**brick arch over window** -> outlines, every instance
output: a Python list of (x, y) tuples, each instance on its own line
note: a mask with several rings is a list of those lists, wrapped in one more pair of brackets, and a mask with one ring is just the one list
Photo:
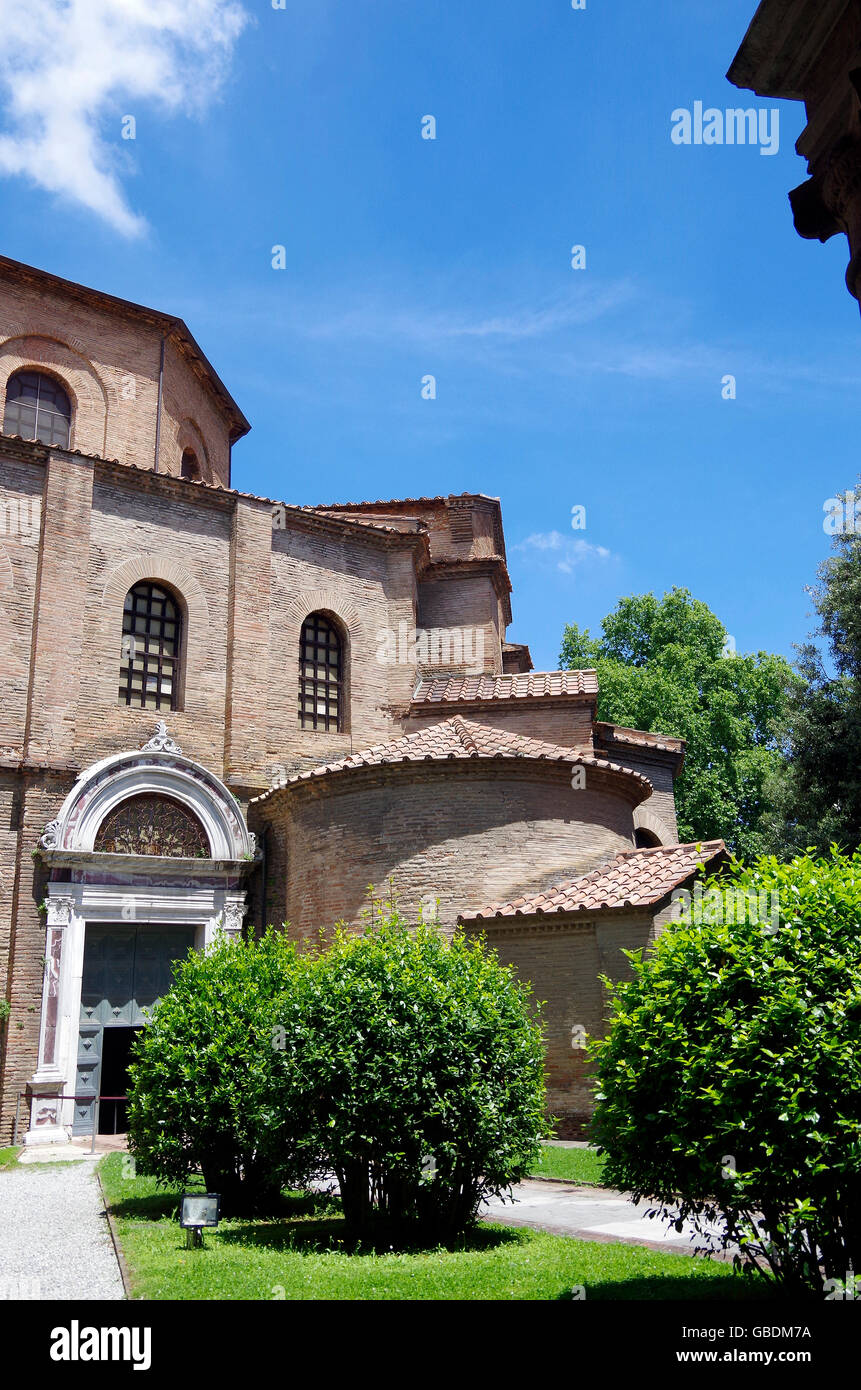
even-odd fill
[(108, 391), (91, 361), (80, 352), (48, 334), (36, 332), (9, 338), (0, 344), (0, 396), (5, 401), (8, 379), (19, 370), (29, 370), (49, 375), (62, 386), (69, 398), (72, 411), (72, 427), (69, 447), (90, 454), (106, 455), (109, 400)]
[(117, 697), (117, 672), (122, 640), (124, 607), (127, 594), (137, 583), (149, 581), (167, 588), (180, 607), (183, 629), (177, 709), (187, 708), (189, 692), (194, 690), (205, 677), (211, 646), (209, 606), (201, 586), (191, 573), (171, 557), (155, 554), (142, 554), (120, 564), (109, 575), (103, 588), (100, 621), (100, 668), (102, 672), (102, 698), (105, 704), (115, 704)]
[(180, 474), (182, 458), (187, 451), (191, 451), (195, 455), (200, 471), (200, 480), (212, 484), (213, 476), (207, 448), (202, 433), (196, 423), (192, 419), (188, 418), (181, 422), (176, 434), (176, 473)]
[(677, 844), (678, 836), (670, 828), (656, 813), (638, 805), (634, 812), (634, 822), (635, 832), (642, 831), (643, 847), (647, 847), (651, 844), (656, 844), (661, 846)]
[(290, 595), (285, 606), (286, 628), (284, 649), (291, 654), (298, 679), (298, 656), (302, 627), (306, 619), (313, 614), (319, 614), (333, 623), (341, 640), (341, 733), (350, 732), (351, 679), (353, 647), (361, 646), (362, 624), (358, 608), (335, 589), (316, 589)]

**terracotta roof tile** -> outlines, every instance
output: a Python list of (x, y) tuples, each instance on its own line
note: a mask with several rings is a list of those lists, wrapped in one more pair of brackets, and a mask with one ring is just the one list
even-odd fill
[(668, 846), (623, 852), (609, 863), (589, 874), (556, 885), (541, 893), (503, 904), (493, 905), (479, 912), (462, 914), (461, 921), (475, 921), (597, 911), (607, 909), (649, 906), (659, 901), (693, 874), (697, 868), (725, 852), (724, 841), (716, 840), (695, 844)]
[(595, 723), (595, 731), (598, 738), (606, 742), (653, 748), (661, 751), (684, 752), (685, 740), (670, 736), (632, 729), (601, 721)]
[(412, 703), (421, 705), (480, 700), (486, 701), (598, 695), (597, 677), (595, 671), (573, 671), (539, 672), (530, 671), (525, 673), (444, 677), (422, 677), (417, 684)]
[[(627, 779), (647, 796), (652, 793), (652, 785), (646, 777), (612, 762), (574, 748), (558, 746), (536, 739), (480, 724), (458, 715), (426, 729), (290, 776), (281, 786), (288, 786), (365, 767), (408, 762), (457, 759), (506, 757), (571, 763), (615, 773)], [(274, 788), (253, 799), (262, 802), (281, 788)]]
[(318, 504), (320, 510), (336, 510), (360, 508), (400, 507), (420, 504), (424, 505), (431, 504), (446, 503), (452, 496), (456, 499), (470, 499), (499, 502), (499, 498), (485, 494), (466, 492), (459, 494), (372, 500), (325, 504)]

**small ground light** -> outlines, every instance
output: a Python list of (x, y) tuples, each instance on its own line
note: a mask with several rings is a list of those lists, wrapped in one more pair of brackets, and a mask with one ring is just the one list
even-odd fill
[(220, 1211), (220, 1194), (209, 1193), (205, 1194), (183, 1194), (181, 1203), (180, 1226), (186, 1230), (186, 1248), (199, 1247), (203, 1245), (202, 1228), (206, 1227), (213, 1228), (218, 1226)]

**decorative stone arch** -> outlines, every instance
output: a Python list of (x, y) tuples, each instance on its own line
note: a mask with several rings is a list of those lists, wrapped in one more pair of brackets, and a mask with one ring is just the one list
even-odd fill
[(142, 795), (162, 795), (182, 804), (201, 823), (208, 839), (212, 861), (237, 861), (254, 857), (254, 843), (238, 803), (220, 779), (202, 765), (185, 756), (168, 735), (163, 721), (159, 723), (156, 735), (141, 750), (113, 755), (85, 770), (67, 796), (56, 819), (48, 825), (39, 843), (43, 849), (91, 855), (101, 823), (124, 801)]
[(177, 429), (175, 438), (176, 448), (176, 470), (178, 475), (183, 454), (186, 449), (191, 449), (196, 456), (200, 466), (202, 481), (212, 484), (213, 476), (208, 450), (202, 433), (196, 422), (189, 417), (181, 421)]
[(189, 670), (198, 678), (205, 669), (210, 648), (210, 612), (205, 595), (197, 579), (171, 556), (157, 553), (143, 553), (121, 563), (109, 574), (103, 589), (100, 620), (99, 659), (102, 699), (107, 706), (115, 702), (122, 636), (123, 609), (126, 596), (135, 583), (145, 580), (164, 583), (178, 601), (182, 612), (182, 641), (177, 709), (186, 708)]
[(0, 346), (0, 397), (4, 406), (8, 379), (17, 371), (30, 369), (51, 376), (63, 387), (70, 399), (72, 415), (69, 447), (90, 454), (106, 455), (109, 401), (108, 391), (94, 365), (85, 355), (51, 334), (34, 331), (6, 339)]
[(656, 837), (660, 846), (673, 845), (678, 842), (678, 835), (668, 826), (666, 822), (653, 811), (647, 809), (643, 806), (638, 806), (634, 812), (634, 829), (644, 831)]
[[(38, 853), (47, 867), (45, 962), (37, 1070), (30, 1080), (31, 1120), (25, 1143), (66, 1142), (72, 1133), (80, 1090), (82, 1046), (91, 1049), (106, 1019), (92, 1026), (82, 1011), (82, 984), (87, 929), (91, 926), (122, 931), (127, 924), (144, 933), (177, 926), (192, 933), (196, 949), (206, 949), (222, 934), (235, 937), (241, 932), (246, 906), (245, 880), (258, 861), (255, 838), (248, 830), (241, 808), (223, 782), (203, 765), (185, 756), (160, 720), (153, 737), (141, 749), (108, 756), (82, 773), (40, 839)], [(201, 825), (209, 845), (210, 858), (99, 850), (94, 848), (100, 826), (121, 804), (145, 795), (171, 798)]]
[(362, 622), (357, 607), (334, 588), (303, 591), (290, 597), (285, 610), (287, 621), (286, 635), (287, 651), (293, 653), (290, 669), (295, 669), (296, 688), (298, 689), (298, 671), (300, 636), (304, 620), (315, 613), (319, 613), (333, 621), (340, 633), (342, 642), (343, 724), (342, 733), (349, 733), (351, 728), (352, 656), (353, 645), (361, 638)]

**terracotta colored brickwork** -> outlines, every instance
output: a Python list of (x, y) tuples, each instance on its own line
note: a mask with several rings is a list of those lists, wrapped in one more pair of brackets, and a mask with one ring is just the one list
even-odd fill
[(517, 768), (503, 762), (483, 766), (468, 761), (399, 765), (380, 773), (374, 769), (344, 774), (323, 795), (317, 782), (296, 785), (251, 808), (251, 828), (276, 830), (270, 850), (268, 920), (276, 925), (288, 920), (297, 937), (307, 937), (343, 918), (358, 925), (368, 885), (384, 896), (391, 876), (405, 914), (415, 916), (422, 897), (439, 898), (439, 920), (451, 930), (459, 912), (507, 898), (514, 886), (528, 883), (536, 891), (564, 876), (588, 871), (632, 844), (631, 802), (610, 792), (572, 791), (568, 775), (555, 766)]
[[(2, 1066), (0, 1070), (0, 1145), (11, 1142), (17, 1096), (24, 1091), (37, 1063), (45, 946), (45, 919), (38, 909), (45, 895), (45, 872), (31, 854), (46, 823), (55, 814), (73, 783), (74, 777), (34, 772), (6, 784), (6, 794), (16, 832), (7, 830), (0, 837), (0, 942), (4, 951), (0, 963), (0, 997), (8, 1000), (12, 1011), (2, 1035)], [(29, 1114), (22, 1100), (22, 1115), (25, 1129)], [(3, 827), (9, 826), (4, 806)], [(12, 931), (6, 924), (14, 922)]]
[(542, 924), (504, 925), (483, 922), (489, 941), (503, 962), (514, 966), (519, 976), (532, 986), (534, 999), (543, 1003), (546, 1029), (548, 1112), (559, 1121), (557, 1138), (585, 1138), (593, 1105), (588, 1058), (583, 1044), (587, 1038), (605, 1036), (609, 1002), (599, 976), (604, 975), (615, 981), (630, 978), (630, 965), (622, 951), (646, 948), (655, 933), (649, 913), (631, 914), (609, 918), (565, 919)]
[(69, 294), (52, 277), (26, 276), (10, 262), (0, 261), (0, 397), (4, 401), (7, 378), (20, 367), (43, 371), (60, 381), (70, 397), (73, 409), (71, 448), (147, 468), (154, 467), (162, 341), (166, 341), (162, 391), (162, 412), (159, 445), (159, 470), (178, 475), (184, 446), (196, 447), (206, 479), (229, 485), (231, 423), (222, 404), (193, 368), (182, 333), (172, 333), (164, 317), (113, 301)]

